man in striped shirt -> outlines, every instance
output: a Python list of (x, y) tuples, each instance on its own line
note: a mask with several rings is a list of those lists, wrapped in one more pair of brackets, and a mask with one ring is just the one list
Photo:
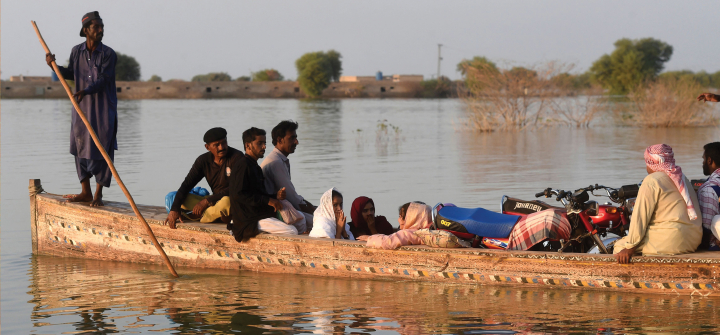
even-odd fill
[(720, 250), (720, 243), (712, 225), (713, 218), (720, 213), (719, 192), (720, 194), (720, 142), (714, 142), (704, 145), (703, 164), (703, 173), (709, 176), (708, 180), (698, 189), (698, 200), (702, 214), (703, 232), (703, 241), (700, 248), (707, 248), (710, 250)]

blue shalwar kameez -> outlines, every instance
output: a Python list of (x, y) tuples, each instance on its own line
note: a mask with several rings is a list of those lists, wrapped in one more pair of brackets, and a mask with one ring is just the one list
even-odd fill
[[(101, 43), (91, 54), (88, 50), (85, 41), (72, 49), (68, 67), (59, 67), (62, 74), (66, 79), (75, 81), (75, 91), (85, 90), (85, 95), (79, 105), (96, 133), (100, 142), (112, 160), (114, 160), (114, 152), (117, 148), (116, 136), (117, 132), (117, 100), (115, 78), (115, 69), (117, 57), (113, 49)], [(95, 145), (85, 125), (73, 108), (70, 141), (70, 153), (75, 156), (76, 168), (80, 181), (95, 175), (97, 183), (105, 187), (109, 187), (112, 175), (108, 165)]]

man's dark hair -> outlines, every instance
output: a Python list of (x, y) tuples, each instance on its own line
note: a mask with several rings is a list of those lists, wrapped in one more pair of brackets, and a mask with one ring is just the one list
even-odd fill
[(266, 131), (255, 127), (252, 127), (244, 131), (242, 135), (243, 143), (245, 145), (254, 141), (258, 135), (259, 136), (266, 135)]
[(277, 144), (278, 139), (286, 136), (288, 131), (296, 131), (298, 128), (298, 123), (291, 120), (283, 120), (271, 130), (272, 143), (275, 147)]
[(706, 158), (710, 158), (716, 165), (720, 165), (720, 142), (714, 142), (704, 145), (704, 153)]

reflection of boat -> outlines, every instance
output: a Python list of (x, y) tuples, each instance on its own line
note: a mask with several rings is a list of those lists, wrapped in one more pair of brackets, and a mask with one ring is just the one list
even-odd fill
[[(603, 255), (472, 249), (444, 249), (421, 246), (408, 246), (395, 250), (366, 249), (364, 242), (312, 238), (304, 236), (283, 236), (261, 235), (245, 243), (237, 243), (223, 224), (180, 223), (175, 231), (161, 224), (166, 215), (164, 207), (138, 206), (175, 266), (209, 268), (242, 269), (266, 272), (321, 275), (326, 276), (382, 278), (475, 284), (489, 283), (528, 286), (572, 287), (607, 290), (702, 295), (719, 295), (720, 285), (715, 280), (720, 262), (720, 253), (697, 253), (689, 255), (661, 257), (635, 257), (633, 265), (619, 265), (611, 255)], [(31, 225), (34, 252), (40, 254), (131, 262), (162, 263), (161, 259), (127, 203), (105, 201), (105, 207), (95, 208), (82, 204), (64, 202), (58, 195), (38, 194), (30, 196), (31, 210)]]
[[(289, 278), (285, 275), (212, 269), (185, 269), (179, 281), (168, 276), (163, 265), (106, 262), (94, 260), (38, 256), (32, 258), (29, 292), (33, 309), (29, 318), (36, 333), (100, 333), (140, 331), (144, 333), (225, 334), (241, 332), (254, 333), (343, 333), (385, 330), (402, 334), (457, 333), (597, 333), (625, 332), (645, 326), (646, 331), (699, 333), (716, 331), (720, 313), (716, 306), (717, 300), (671, 296), (650, 297), (632, 293), (574, 290), (553, 290), (540, 288), (461, 285), (377, 280), (347, 280), (342, 278), (303, 276)], [(668, 306), (672, 307), (673, 319), (657, 317), (668, 313)]]

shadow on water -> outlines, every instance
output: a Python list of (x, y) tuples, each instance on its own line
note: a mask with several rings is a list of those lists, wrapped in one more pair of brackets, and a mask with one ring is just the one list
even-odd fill
[[(547, 289), (519, 289), (514, 287), (437, 284), (379, 280), (364, 280), (217, 270), (200, 270), (182, 269), (180, 279), (170, 278), (161, 266), (36, 256), (31, 258), (30, 294), (33, 307), (31, 318), (37, 333), (108, 333), (133, 331), (179, 333), (318, 333), (322, 334), (381, 331), (406, 334), (447, 333), (474, 334), (482, 333), (589, 332), (618, 333), (651, 331), (665, 333), (680, 331), (694, 333), (719, 331), (720, 315), (717, 298), (636, 295), (624, 293)], [(667, 318), (668, 307), (673, 309), (673, 318)]]

